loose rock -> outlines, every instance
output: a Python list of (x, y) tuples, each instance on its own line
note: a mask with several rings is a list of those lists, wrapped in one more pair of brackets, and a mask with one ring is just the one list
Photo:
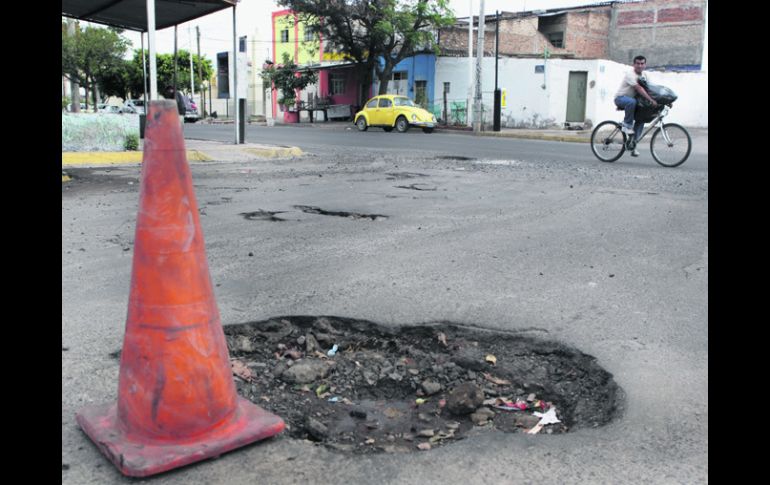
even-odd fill
[(451, 391), (447, 399), (447, 407), (450, 412), (459, 415), (469, 414), (475, 411), (484, 401), (484, 393), (479, 387), (472, 383), (466, 382), (461, 384)]

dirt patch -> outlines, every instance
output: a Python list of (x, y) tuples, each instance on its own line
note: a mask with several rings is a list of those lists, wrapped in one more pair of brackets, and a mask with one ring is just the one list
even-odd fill
[(271, 222), (285, 221), (286, 219), (281, 218), (274, 215), (279, 214), (286, 212), (284, 211), (266, 211), (258, 210), (253, 212), (243, 213), (238, 214), (242, 216), (247, 220), (273, 221)]
[[(610, 374), (595, 363), (595, 358), (557, 343), (511, 333), (500, 333), (454, 324), (430, 324), (392, 328), (370, 322), (337, 317), (290, 316), (224, 327), (239, 394), (285, 419), (290, 437), (309, 438), (335, 449), (355, 453), (420, 451), (462, 440), (472, 430), (483, 431), (563, 433), (576, 428), (602, 426), (620, 414), (623, 393)], [(555, 416), (560, 422), (539, 426), (542, 416)]]
[(387, 173), (388, 176), (386, 180), (402, 180), (421, 177), (427, 177), (428, 175), (423, 173), (403, 172), (395, 172), (391, 173)]

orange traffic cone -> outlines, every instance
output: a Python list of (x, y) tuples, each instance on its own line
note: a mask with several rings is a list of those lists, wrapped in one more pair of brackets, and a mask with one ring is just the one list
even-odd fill
[(132, 276), (125, 335), (121, 357), (117, 403), (86, 407), (76, 414), (79, 425), (121, 472), (130, 476), (148, 476), (205, 459), (280, 433), (285, 427), (282, 419), (237, 396), (231, 372), (229, 356), (211, 283), (197, 206), (192, 185), (176, 103), (172, 101), (152, 101), (147, 119), (139, 210), (137, 220)]

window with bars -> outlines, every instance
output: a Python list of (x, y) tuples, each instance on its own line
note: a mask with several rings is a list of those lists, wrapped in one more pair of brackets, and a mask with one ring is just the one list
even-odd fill
[(281, 34), (280, 32), (281, 38), (281, 42), (284, 43), (288, 43), (289, 41), (289, 30), (287, 29), (283, 30), (281, 30)]
[(344, 74), (340, 73), (330, 73), (330, 94), (332, 95), (343, 94), (345, 90), (345, 78)]

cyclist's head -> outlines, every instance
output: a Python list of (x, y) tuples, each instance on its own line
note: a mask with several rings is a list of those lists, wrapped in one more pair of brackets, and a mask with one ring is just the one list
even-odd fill
[(641, 72), (646, 66), (646, 58), (641, 55), (637, 55), (633, 60), (634, 68), (637, 73), (641, 73)]

